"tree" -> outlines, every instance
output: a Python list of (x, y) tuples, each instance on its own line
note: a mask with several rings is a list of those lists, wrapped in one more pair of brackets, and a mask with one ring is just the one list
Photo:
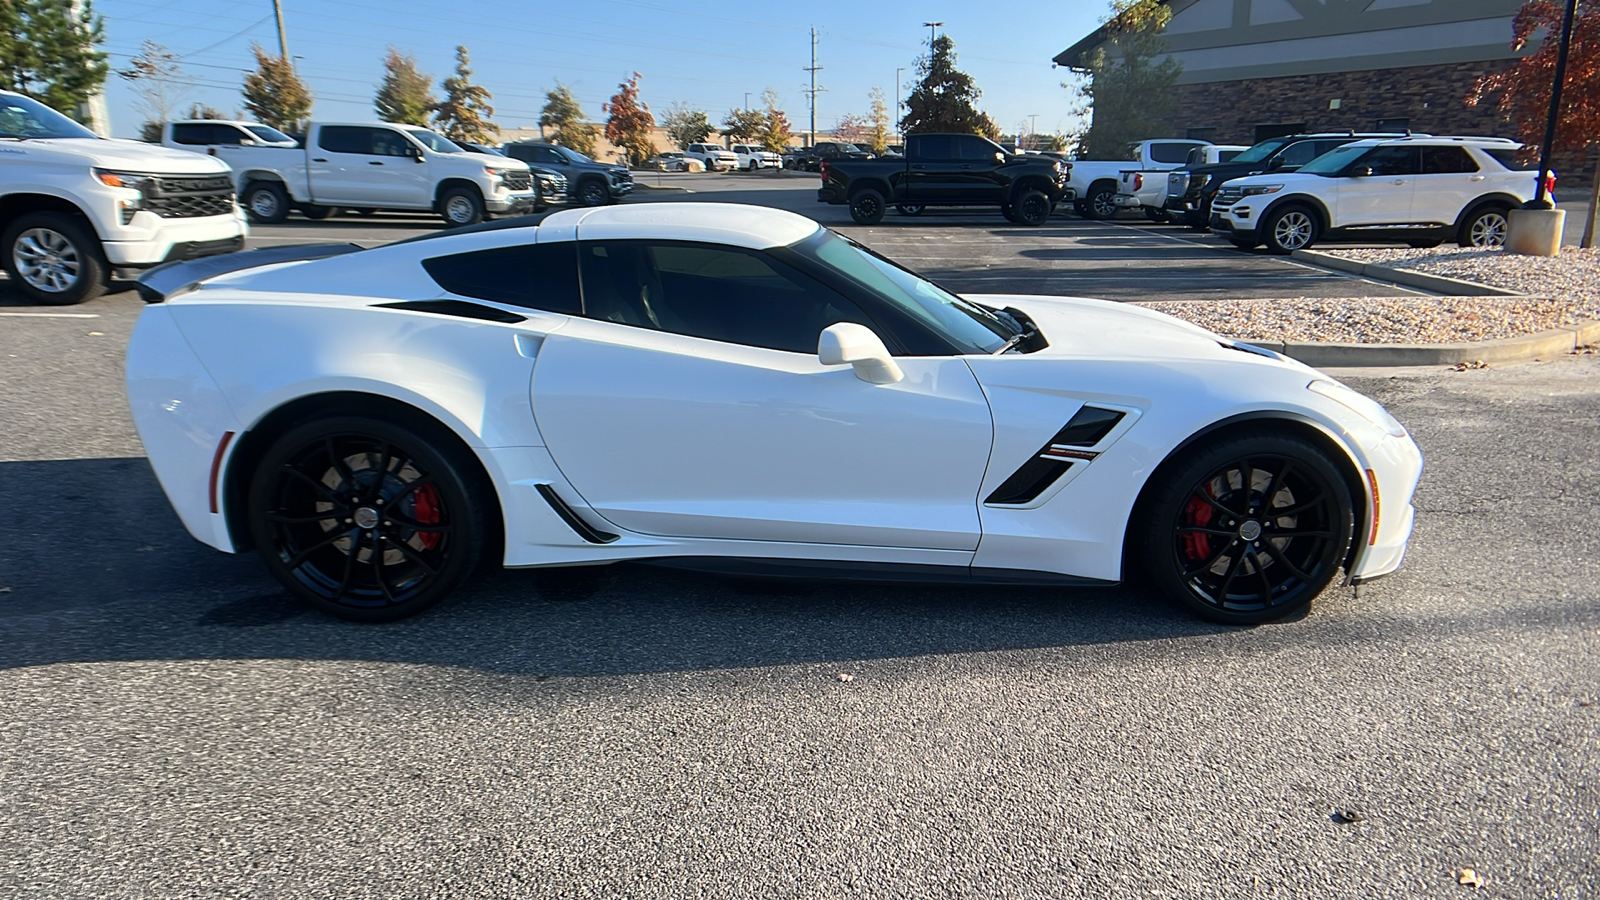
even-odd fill
[(764, 124), (757, 138), (763, 149), (777, 153), (783, 152), (792, 136), (792, 130), (788, 117), (779, 106), (780, 97), (775, 91), (769, 88), (761, 94), (764, 106)]
[(103, 18), (95, 14), (90, 0), (76, 10), (72, 0), (0, 0), (0, 86), (27, 95), (73, 117), (83, 118), (79, 108), (102, 87), (110, 70), (105, 53), (97, 48), (105, 42)]
[(630, 80), (620, 83), (618, 91), (602, 108), (609, 116), (605, 129), (606, 139), (627, 153), (629, 164), (638, 164), (655, 155), (656, 150), (651, 139), (651, 131), (656, 123), (647, 105), (642, 104), (639, 99), (638, 84), (642, 74), (634, 72)]
[(851, 143), (866, 142), (869, 132), (869, 127), (867, 118), (852, 113), (840, 117), (833, 132), (836, 139)]
[[(1498, 109), (1509, 118), (1518, 137), (1534, 151), (1543, 144), (1566, 5), (1550, 0), (1528, 0), (1514, 19), (1512, 49), (1520, 52), (1542, 36), (1537, 50), (1508, 70), (1480, 78), (1466, 104), (1475, 106), (1498, 93)], [(1559, 121), (1552, 152), (1588, 150), (1600, 142), (1600, 0), (1580, 0), (1573, 29)], [(1582, 248), (1593, 247), (1600, 202), (1600, 162), (1596, 166), (1589, 216), (1582, 240)]]
[(598, 129), (587, 121), (580, 106), (569, 89), (558, 81), (555, 87), (547, 92), (545, 104), (541, 111), (539, 122), (542, 134), (545, 128), (554, 129), (549, 139), (554, 143), (565, 146), (591, 157), (594, 155)]
[(767, 113), (761, 109), (732, 109), (728, 114), (721, 126), (722, 133), (736, 143), (756, 142), (767, 127)]
[(145, 120), (141, 126), (141, 140), (159, 143), (162, 124), (172, 119), (174, 110), (188, 93), (187, 82), (182, 79), (182, 68), (178, 65), (176, 55), (163, 45), (148, 39), (141, 44), (140, 53), (131, 58), (128, 67), (117, 71), (118, 76), (130, 82), (135, 96), (135, 107), (144, 114)]
[(447, 78), (441, 83), (446, 97), (434, 106), (434, 126), (450, 139), (479, 143), (489, 143), (500, 129), (489, 119), (495, 112), (488, 102), (493, 96), (488, 90), (471, 82), (468, 49), (458, 45), (456, 49), (457, 63), (454, 76)]
[(982, 95), (971, 76), (957, 69), (953, 39), (941, 34), (930, 43), (930, 53), (917, 61), (919, 79), (906, 102), (907, 112), (900, 122), (904, 133), (974, 133), (997, 137), (1000, 129), (987, 115), (978, 111), (973, 104)]
[(883, 90), (875, 87), (869, 93), (871, 104), (869, 116), (870, 127), (866, 138), (875, 154), (882, 155), (887, 149), (891, 134), (891, 120)]
[(679, 100), (670, 107), (662, 122), (669, 136), (680, 149), (686, 149), (690, 144), (703, 142), (717, 130), (709, 122), (709, 116), (706, 111), (693, 108)]
[(1115, 52), (1108, 52), (1103, 44), (1073, 67), (1088, 75), (1088, 81), (1062, 85), (1077, 92), (1092, 122), (1080, 136), (1079, 151), (1092, 157), (1119, 158), (1125, 145), (1156, 135), (1177, 109), (1176, 81), (1183, 67), (1166, 55), (1166, 45), (1161, 33), (1171, 18), (1171, 8), (1162, 0), (1112, 0), (1112, 11), (1106, 22), (1106, 43)]
[(252, 44), (252, 50), (257, 62), (257, 70), (245, 76), (243, 91), (245, 109), (263, 123), (285, 132), (301, 132), (310, 118), (313, 102), (312, 94), (294, 71), (292, 65), (280, 57), (271, 56), (258, 44)]
[(384, 61), (385, 74), (375, 96), (374, 106), (380, 121), (421, 126), (428, 126), (428, 118), (437, 101), (431, 90), (431, 76), (419, 71), (414, 57), (401, 53), (391, 45)]

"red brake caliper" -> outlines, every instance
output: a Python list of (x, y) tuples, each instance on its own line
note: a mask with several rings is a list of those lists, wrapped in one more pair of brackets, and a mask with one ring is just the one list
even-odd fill
[[(414, 514), (416, 521), (424, 525), (438, 525), (442, 520), (441, 511), (442, 503), (435, 485), (429, 484), (416, 490)], [(434, 532), (419, 532), (417, 536), (425, 549), (432, 550), (439, 544), (441, 535)]]
[[(1196, 495), (1190, 498), (1184, 509), (1182, 518), (1185, 526), (1204, 527), (1209, 525), (1214, 515), (1214, 507), (1201, 497)], [(1180, 536), (1186, 557), (1192, 560), (1204, 560), (1210, 557), (1210, 535), (1198, 532), (1186, 532)]]

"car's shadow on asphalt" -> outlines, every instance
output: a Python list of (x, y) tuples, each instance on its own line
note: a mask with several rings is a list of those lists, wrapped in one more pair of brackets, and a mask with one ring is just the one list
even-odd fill
[(0, 668), (97, 661), (244, 658), (355, 659), (451, 666), (514, 674), (585, 676), (846, 662), (857, 660), (1200, 637), (1233, 630), (1201, 622), (1142, 590), (1036, 588), (735, 580), (636, 564), (577, 569), (490, 572), (431, 612), (387, 626), (351, 624), (325, 616), (283, 593), (253, 554), (230, 556), (201, 545), (185, 533), (143, 458), (0, 463), (0, 507), (12, 511), (0, 523), (0, 622)]

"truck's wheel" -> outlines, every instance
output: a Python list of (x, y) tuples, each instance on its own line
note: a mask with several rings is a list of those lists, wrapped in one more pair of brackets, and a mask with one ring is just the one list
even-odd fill
[(476, 224), (484, 220), (484, 208), (481, 196), (475, 188), (457, 187), (445, 192), (440, 200), (439, 209), (447, 225), (453, 227)]
[(324, 220), (330, 218), (335, 212), (334, 208), (330, 207), (311, 204), (307, 204), (300, 207), (300, 212), (307, 218), (313, 220)]
[(281, 184), (264, 181), (248, 184), (242, 196), (243, 204), (249, 215), (251, 221), (258, 224), (275, 224), (283, 222), (287, 217), (289, 210), (289, 200)]
[(1012, 206), (1013, 221), (1023, 225), (1035, 227), (1042, 225), (1049, 219), (1052, 209), (1048, 196), (1039, 190), (1027, 190), (1019, 194)]
[(581, 205), (592, 207), (606, 205), (610, 200), (608, 188), (600, 179), (592, 178), (580, 184), (578, 199)]
[(1079, 218), (1089, 218), (1088, 204), (1082, 200), (1076, 200), (1072, 202), (1073, 211)]
[(1083, 214), (1086, 218), (1097, 220), (1106, 220), (1112, 218), (1119, 209), (1115, 204), (1115, 199), (1118, 189), (1115, 185), (1109, 182), (1098, 182), (1091, 186), (1084, 202), (1085, 210)]
[(850, 198), (850, 210), (853, 220), (859, 225), (871, 225), (879, 223), (884, 217), (886, 210), (886, 202), (882, 193), (872, 188), (867, 188), (859, 191)]
[(84, 302), (102, 294), (107, 287), (109, 270), (101, 245), (91, 229), (74, 217), (61, 212), (39, 212), (22, 215), (11, 224), (0, 243), (4, 248), (3, 264), (15, 287), (36, 304), (69, 305)]

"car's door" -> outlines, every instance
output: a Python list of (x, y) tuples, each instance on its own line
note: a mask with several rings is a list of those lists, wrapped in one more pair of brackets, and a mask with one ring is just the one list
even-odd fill
[(981, 137), (975, 135), (955, 137), (958, 162), (952, 180), (957, 198), (962, 202), (978, 205), (986, 205), (999, 202), (1004, 154), (1000, 147)]
[(959, 162), (955, 138), (948, 135), (921, 135), (908, 138), (909, 160), (905, 197), (908, 202), (924, 203), (955, 202), (959, 196), (959, 189), (954, 180)]
[(1464, 148), (1459, 146), (1425, 146), (1421, 148), (1421, 172), (1416, 178), (1416, 186), (1412, 203), (1412, 220), (1417, 223), (1454, 224), (1470, 202), (1485, 193), (1484, 186), (1486, 179), (1478, 164)]
[(330, 126), (321, 127), (309, 156), (309, 164), (313, 198), (317, 203), (425, 208), (432, 202), (427, 189), (429, 182), (426, 163), (419, 164), (413, 154), (421, 152), (398, 132), (375, 126)]
[(535, 415), (552, 457), (586, 504), (622, 529), (654, 535), (708, 539), (817, 543), (971, 551), (980, 537), (976, 498), (993, 438), (989, 406), (968, 366), (958, 357), (897, 358), (905, 378), (894, 384), (869, 384), (847, 367), (820, 365), (815, 347), (822, 328), (841, 322), (875, 325), (860, 305), (766, 253), (718, 245), (668, 241), (580, 241), (584, 314), (544, 340), (535, 368), (532, 393)]
[[(1376, 146), (1350, 165), (1337, 180), (1333, 227), (1369, 227), (1406, 224), (1412, 221), (1411, 205), (1419, 164), (1418, 151), (1415, 146)], [(1354, 174), (1370, 168), (1371, 174)]]

